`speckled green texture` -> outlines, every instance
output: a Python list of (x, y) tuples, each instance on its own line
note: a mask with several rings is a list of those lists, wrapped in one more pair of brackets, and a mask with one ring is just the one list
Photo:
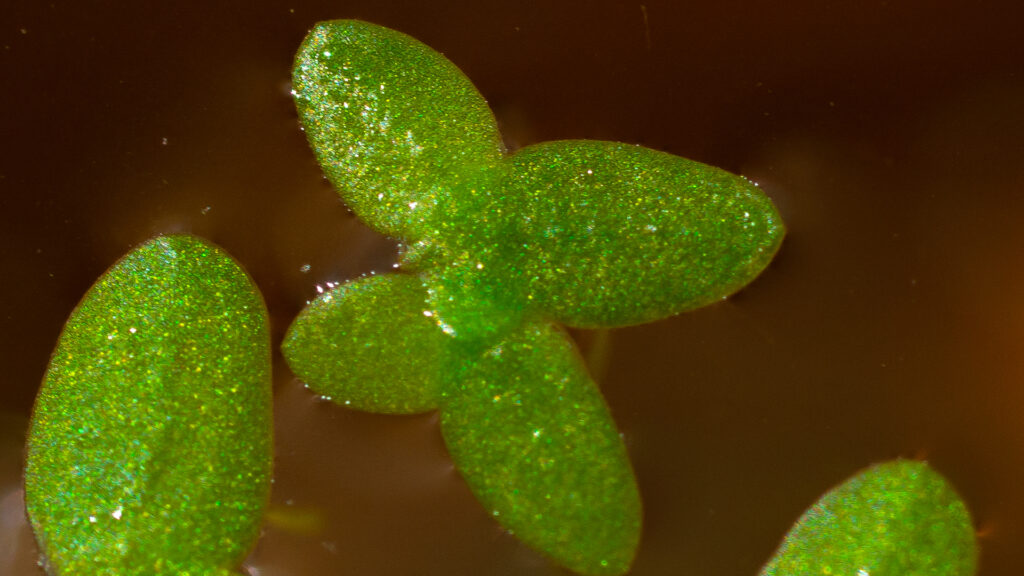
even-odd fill
[(506, 205), (516, 216), (512, 236), (525, 252), (523, 277), (529, 281), (531, 302), (546, 316), (577, 327), (613, 327), (651, 321), (720, 300), (750, 282), (769, 263), (782, 238), (782, 223), (769, 199), (747, 180), (716, 168), (643, 147), (609, 142), (557, 141), (526, 147), (508, 159), (512, 165), (504, 182)]
[(270, 486), (272, 454), (269, 333), (266, 310), (256, 288), (242, 269), (222, 250), (191, 236), (162, 236), (145, 243), (118, 262), (95, 283), (69, 317), (58, 342), (36, 402), (28, 438), (25, 480), (27, 512), (52, 574), (75, 575), (230, 574), (257, 537)]
[(603, 399), (566, 334), (550, 324), (527, 324), (461, 368), (453, 368), (445, 390), (441, 416), (442, 432), (452, 456), (472, 490), (486, 508), (515, 535), (571, 569), (586, 574), (620, 574), (629, 569), (638, 542), (641, 521), (640, 500), (627, 454)]
[(629, 460), (603, 400), (558, 323), (575, 327), (616, 327), (655, 320), (722, 299), (752, 280), (770, 261), (784, 237), (784, 226), (772, 203), (749, 181), (719, 169), (642, 147), (618, 143), (572, 140), (537, 144), (507, 155), (486, 103), (454, 65), (428, 47), (398, 32), (356, 20), (318, 23), (301, 46), (293, 69), (296, 101), (302, 123), (321, 165), (346, 202), (367, 224), (402, 241), (401, 271), (414, 278), (354, 282), (316, 300), (289, 331), (284, 352), (291, 367), (314, 391), (367, 410), (398, 413), (439, 406), (445, 438), (455, 463), (477, 496), (502, 525), (564, 566), (585, 574), (620, 574), (628, 571), (639, 540), (641, 507)]
[(297, 375), (324, 396), (352, 408), (373, 412), (396, 413), (414, 413), (437, 409), (442, 378), (441, 355), (446, 338), (429, 316), (425, 316), (427, 294), (422, 282), (415, 276), (392, 274), (364, 278), (327, 291), (309, 305), (291, 325), (283, 343), (283, 351)]
[(799, 519), (774, 556), (761, 572), (763, 576), (971, 576), (977, 571), (977, 553), (974, 529), (965, 505), (945, 479), (923, 462), (898, 460), (876, 465), (858, 474), (826, 494)]
[(424, 236), (439, 196), (448, 196), (460, 183), (472, 176), (476, 167), (496, 162), (505, 151), (492, 112), (470, 81), (446, 58), (407, 35), (365, 22), (341, 20), (317, 24), (300, 47), (293, 73), (293, 89), (302, 124), (325, 172), (347, 203), (366, 223), (389, 235), (410, 239)]

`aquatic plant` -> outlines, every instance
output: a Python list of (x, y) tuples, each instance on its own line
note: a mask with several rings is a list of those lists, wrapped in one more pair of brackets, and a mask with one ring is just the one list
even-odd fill
[[(607, 406), (565, 328), (611, 328), (652, 321), (719, 301), (749, 283), (770, 263), (786, 230), (772, 202), (750, 181), (719, 169), (636, 145), (580, 140), (540, 143), (511, 153), (505, 149), (491, 110), (467, 78), (445, 57), (404, 34), (361, 21), (320, 23), (308, 34), (295, 59), (293, 88), (300, 119), (322, 168), (348, 206), (371, 227), (402, 242), (399, 271), (345, 282), (311, 302), (290, 327), (282, 347), (289, 366), (313, 391), (351, 409), (400, 414), (439, 410), (443, 435), (455, 466), (497, 523), (554, 561), (583, 575), (628, 573), (641, 537), (642, 504), (627, 453)], [(97, 281), (67, 322), (39, 394), (29, 435), (26, 492), (29, 516), (53, 574), (229, 573), (256, 537), (270, 479), (269, 354), (266, 313), (256, 287), (226, 253), (193, 236), (154, 238), (128, 255)], [(761, 574), (973, 574), (976, 563), (973, 529), (966, 508), (946, 481), (922, 462), (894, 461), (869, 468), (828, 493), (799, 520)]]
[(626, 451), (605, 403), (562, 327), (617, 327), (651, 321), (720, 300), (752, 280), (773, 257), (785, 230), (771, 202), (749, 181), (716, 168), (638, 146), (586, 140), (547, 142), (507, 154), (490, 108), (468, 80), (448, 59), (406, 35), (359, 21), (322, 23), (310, 32), (295, 58), (293, 88), (301, 122), (323, 169), (346, 203), (369, 225), (402, 241), (401, 272), (357, 280), (319, 296), (291, 327), (282, 348), (293, 371), (315, 391), (355, 409), (394, 413), (440, 410), (442, 432), (454, 463), (480, 501), (506, 529), (571, 569), (585, 574), (620, 574), (630, 567), (640, 535), (641, 504)]

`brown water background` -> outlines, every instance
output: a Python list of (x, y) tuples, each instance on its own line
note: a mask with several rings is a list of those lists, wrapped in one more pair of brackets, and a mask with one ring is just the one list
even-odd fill
[[(220, 244), (244, 264), (262, 289), (272, 315), (275, 343), (318, 285), (388, 268), (395, 259), (393, 243), (367, 230), (341, 203), (322, 177), (297, 123), (289, 92), (290, 59), (309, 26), (323, 18), (362, 18), (409, 33), (453, 59), (489, 100), (512, 147), (564, 137), (631, 141), (726, 168), (756, 180), (779, 205), (790, 231), (776, 262), (745, 291), (724, 303), (654, 324), (614, 331), (601, 385), (628, 445), (645, 503), (645, 532), (632, 575), (754, 576), (797, 516), (831, 486), (871, 463), (899, 456), (926, 457), (963, 494), (981, 533), (981, 576), (1019, 574), (1024, 559), (1024, 266), (1024, 5), (1018, 2), (708, 2), (656, 1), (479, 2), (322, 1), (190, 3), (8, 0), (0, 9), (0, 235), (0, 574), (39, 575), (19, 493), (24, 429), (50, 352), (69, 312), (94, 279), (131, 247), (158, 233), (192, 232)], [(278, 356), (275, 360), (276, 464), (272, 517), (249, 561), (253, 575), (552, 575), (564, 573), (497, 527), (454, 472), (440, 440), (436, 416), (398, 417), (354, 413), (315, 398), (294, 379)]]

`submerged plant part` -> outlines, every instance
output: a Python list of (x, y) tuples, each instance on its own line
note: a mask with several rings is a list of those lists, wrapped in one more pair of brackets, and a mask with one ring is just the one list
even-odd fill
[(308, 306), (290, 328), (284, 344), (285, 357), (296, 374), (319, 393), (357, 409), (391, 414), (440, 410), (442, 432), (456, 466), (478, 498), (504, 527), (569, 569), (586, 574), (622, 574), (630, 568), (639, 539), (642, 509), (631, 466), (610, 412), (562, 326), (591, 328), (623, 326), (656, 320), (720, 300), (750, 282), (769, 263), (784, 237), (784, 226), (771, 201), (746, 179), (713, 167), (638, 146), (585, 140), (546, 142), (507, 154), (489, 107), (470, 81), (445, 57), (405, 34), (360, 21), (331, 21), (315, 26), (295, 57), (293, 87), (301, 121), (320, 164), (347, 204), (370, 226), (403, 242), (402, 272), (360, 279), (323, 294)]
[(25, 492), (28, 515), (51, 575), (231, 574), (256, 539), (269, 492), (271, 467), (270, 345), (266, 309), (254, 284), (236, 262), (218, 248), (194, 237), (179, 235), (154, 238), (122, 258), (93, 285), (66, 322), (35, 404), (28, 438)]
[(894, 575), (971, 576), (976, 572), (977, 554), (974, 531), (966, 506), (945, 479), (923, 462), (903, 460), (880, 463), (861, 472), (826, 494), (799, 519), (773, 557), (761, 572), (761, 576), (802, 576), (813, 574), (864, 576)]

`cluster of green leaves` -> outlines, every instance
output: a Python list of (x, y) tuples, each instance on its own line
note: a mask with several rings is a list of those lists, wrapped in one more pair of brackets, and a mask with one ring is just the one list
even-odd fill
[(296, 56), (293, 87), (301, 122), (323, 169), (346, 203), (371, 227), (401, 240), (404, 248), (400, 272), (356, 280), (321, 295), (297, 318), (285, 339), (284, 356), (295, 373), (315, 391), (351, 408), (391, 414), (439, 409), (443, 436), (456, 466), (480, 501), (507, 530), (568, 568), (584, 574), (622, 574), (631, 566), (640, 535), (641, 504), (631, 465), (607, 406), (563, 327), (616, 327), (654, 320), (720, 300), (749, 282), (769, 263), (785, 232), (772, 202), (749, 181), (716, 168), (638, 146), (583, 140), (548, 142), (507, 153), (489, 107), (473, 85), (450, 61), (411, 37), (362, 21), (321, 23), (310, 32)]
[[(289, 365), (313, 390), (351, 408), (382, 413), (440, 411), (442, 431), (453, 460), (475, 495), (505, 528), (558, 563), (581, 574), (623, 574), (630, 569), (640, 536), (642, 506), (630, 462), (608, 408), (564, 327), (617, 327), (651, 321), (720, 300), (748, 283), (771, 261), (785, 231), (773, 204), (747, 180), (715, 168), (637, 146), (593, 141), (548, 142), (507, 153), (488, 106), (466, 77), (443, 56), (404, 34), (355, 20), (321, 23), (309, 34), (296, 57), (294, 87), (300, 117), (321, 165), (345, 201), (367, 224), (402, 241), (401, 272), (358, 279), (319, 296), (294, 321), (282, 346)], [(264, 306), (255, 285), (225, 252), (193, 236), (164, 236), (145, 243), (116, 264), (91, 288), (66, 324), (39, 394), (29, 435), (26, 492), (28, 514), (53, 574), (228, 574), (255, 539), (269, 490), (271, 453), (269, 336)], [(975, 563), (974, 539), (967, 511), (945, 481), (922, 463), (899, 461), (872, 468), (830, 492), (799, 521), (762, 574), (972, 574)]]

